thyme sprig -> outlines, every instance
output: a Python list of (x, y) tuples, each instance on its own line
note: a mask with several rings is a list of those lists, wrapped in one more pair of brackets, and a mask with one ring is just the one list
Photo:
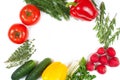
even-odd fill
[[(78, 65), (79, 66), (75, 65), (76, 66), (72, 68), (74, 68), (78, 67), (77, 68), (74, 72), (74, 69), (70, 69), (72, 70), (70, 72), (72, 73), (69, 73), (66, 79), (67, 80), (92, 80), (97, 77), (95, 75), (91, 75), (90, 72), (87, 71), (86, 66), (86, 59), (83, 57), (80, 61)], [(73, 64), (73, 66), (74, 66), (74, 65)]]
[(66, 7), (66, 2), (67, 4), (66, 0), (26, 0), (24, 1), (28, 4), (32, 4), (36, 6), (41, 10), (39, 11), (42, 11), (50, 15), (56, 19), (58, 20), (62, 20), (62, 18), (65, 18), (63, 19), (68, 20), (70, 15), (69, 13), (69, 9), (70, 8)]
[(36, 51), (35, 46), (33, 43), (34, 39), (33, 40), (29, 41), (31, 40), (28, 40), (25, 42), (13, 52), (13, 54), (9, 57), (7, 61), (4, 62), (8, 64), (7, 67), (8, 68), (14, 67), (24, 63), (25, 62), (30, 58), (32, 54)]
[(108, 48), (112, 43), (113, 45), (113, 43), (117, 37), (118, 40), (120, 32), (120, 28), (115, 29), (116, 23), (116, 14), (112, 19), (111, 21), (109, 15), (106, 16), (105, 8), (106, 10), (104, 2), (101, 2), (99, 10), (100, 12), (96, 19), (96, 24), (94, 28), (93, 29), (97, 31), (97, 36), (99, 40), (100, 43), (104, 45), (105, 48)]

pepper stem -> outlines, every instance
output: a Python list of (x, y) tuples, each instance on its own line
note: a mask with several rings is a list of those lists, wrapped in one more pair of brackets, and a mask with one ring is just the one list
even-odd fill
[(72, 6), (76, 6), (77, 3), (75, 2), (68, 2), (66, 5), (66, 7), (68, 7), (72, 5)]

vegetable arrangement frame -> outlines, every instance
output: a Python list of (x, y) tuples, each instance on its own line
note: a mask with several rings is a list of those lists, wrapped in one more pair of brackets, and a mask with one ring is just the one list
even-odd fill
[[(74, 2), (70, 2), (70, 3), (64, 0), (49, 0), (53, 3), (52, 4), (46, 1), (48, 0), (42, 0), (44, 1), (38, 0), (32, 0), (34, 1), (29, 0), (25, 0), (27, 6), (28, 5), (32, 5), (34, 10), (30, 9), (29, 11), (29, 7), (25, 9), (25, 5), (21, 10), (19, 16), (20, 21), (21, 19), (21, 23), (22, 24), (18, 23), (17, 28), (12, 31), (11, 29), (12, 27), (9, 29), (8, 34), (9, 39), (16, 45), (21, 45), (21, 46), (17, 48), (13, 54), (4, 62), (7, 63), (11, 63), (9, 60), (13, 61), (14, 64), (15, 59), (19, 61), (19, 56), (24, 56), (24, 54), (21, 54), (23, 51), (21, 50), (26, 50), (25, 54), (27, 51), (26, 59), (22, 58), (21, 63), (20, 61), (17, 65), (11, 64), (13, 66), (8, 66), (10, 67), (8, 68), (20, 65), (19, 66), (13, 74), (11, 74), (11, 78), (12, 80), (16, 79), (20, 79), (24, 77), (25, 77), (25, 80), (29, 80), (38, 79), (39, 77), (43, 80), (53, 80), (53, 76), (54, 80), (58, 79), (59, 80), (82, 80), (84, 79), (89, 80), (93, 80), (98, 76), (94, 74), (92, 76), (91, 72), (96, 70), (99, 74), (103, 74), (107, 73), (107, 67), (118, 67), (120, 63), (119, 58), (117, 55), (117, 53), (116, 49), (112, 46), (116, 39), (119, 39), (120, 29), (115, 27), (116, 23), (116, 16), (111, 19), (108, 14), (107, 16), (106, 13), (106, 8), (104, 2), (101, 2), (100, 7), (95, 6), (97, 5), (93, 1), (89, 0), (85, 0), (85, 2), (82, 0), (75, 0)], [(79, 60), (76, 65), (71, 65), (72, 63), (69, 66), (61, 62), (59, 62), (55, 61), (48, 57), (45, 58), (38, 63), (35, 59), (31, 60), (29, 59), (31, 58), (34, 52), (36, 55), (36, 49), (34, 49), (35, 45), (29, 46), (33, 43), (32, 42), (28, 44), (24, 47), (27, 42), (27, 41), (29, 41), (30, 32), (30, 28), (32, 31), (32, 27), (38, 23), (41, 18), (43, 13), (49, 15), (59, 21), (63, 20), (70, 20), (71, 17), (76, 20), (76, 19), (81, 22), (82, 21), (89, 22), (93, 20), (94, 21), (95, 19), (95, 26), (93, 26), (93, 30), (97, 32), (96, 36), (101, 46), (87, 58), (81, 56), (79, 56), (83, 58)], [(13, 41), (18, 38), (20, 39), (22, 32), (25, 36), (21, 39), (23, 41)], [(44, 4), (42, 3), (45, 2), (50, 5), (49, 8)], [(86, 4), (81, 5), (83, 1), (83, 3), (88, 2), (89, 2), (87, 6)], [(20, 27), (24, 25), (24, 27), (23, 31), (18, 31), (23, 28)], [(11, 34), (12, 35), (14, 39), (11, 38)], [(27, 67), (31, 67), (28, 70)], [(10, 32), (15, 32), (16, 33), (12, 33)], [(53, 72), (53, 70), (55, 71), (57, 72)], [(51, 9), (56, 8), (53, 10)], [(26, 13), (23, 15), (21, 14)], [(27, 21), (29, 22), (24, 22)], [(17, 32), (15, 31), (18, 30)], [(23, 47), (24, 49), (21, 48)], [(28, 62), (30, 61), (31, 63)], [(18, 74), (17, 72), (18, 69)], [(60, 72), (63, 71), (65, 72)]]

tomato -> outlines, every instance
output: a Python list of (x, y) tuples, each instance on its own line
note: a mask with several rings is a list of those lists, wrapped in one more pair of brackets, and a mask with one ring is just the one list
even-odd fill
[(40, 11), (37, 7), (32, 4), (28, 4), (26, 5), (21, 9), (20, 14), (21, 15), (19, 15), (22, 22), (26, 25), (32, 25), (36, 23), (36, 21), (37, 23), (40, 17)]
[(13, 24), (10, 28), (8, 32), (8, 36), (11, 41), (17, 44), (20, 44), (24, 42), (28, 39), (28, 31), (27, 27), (22, 24), (16, 23), (18, 24)]

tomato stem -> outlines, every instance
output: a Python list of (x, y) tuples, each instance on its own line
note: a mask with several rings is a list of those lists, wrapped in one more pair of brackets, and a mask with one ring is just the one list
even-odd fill
[(20, 34), (20, 32), (16, 31), (15, 32), (15, 38), (19, 38)]
[(26, 15), (27, 17), (31, 16), (31, 12), (27, 11), (26, 10)]

